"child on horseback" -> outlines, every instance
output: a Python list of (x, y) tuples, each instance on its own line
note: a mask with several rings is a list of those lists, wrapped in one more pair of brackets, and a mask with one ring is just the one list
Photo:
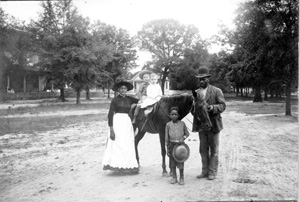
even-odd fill
[(167, 148), (167, 155), (169, 156), (170, 160), (170, 164), (172, 176), (171, 184), (173, 184), (177, 183), (177, 180), (176, 167), (179, 169), (180, 173), (180, 178), (179, 183), (180, 185), (184, 185), (184, 161), (187, 159), (182, 159), (184, 160), (179, 162), (174, 158), (173, 153), (173, 151), (174, 147), (178, 144), (184, 144), (184, 140), (189, 136), (189, 133), (186, 126), (184, 122), (180, 120), (178, 120), (179, 116), (179, 109), (176, 107), (172, 107), (171, 110), (170, 116), (172, 120), (166, 124), (165, 133), (165, 141)]
[[(162, 94), (161, 88), (159, 84), (157, 84), (158, 76), (154, 73), (149, 73), (147, 72), (142, 75), (139, 76), (142, 77), (144, 82), (139, 90), (137, 94), (140, 100), (136, 107), (135, 111), (134, 112), (134, 116), (132, 122), (134, 125), (136, 121), (136, 116), (138, 115), (140, 108), (145, 108), (148, 106), (152, 105), (157, 102), (161, 98)], [(150, 84), (145, 82), (149, 81), (149, 78), (151, 78), (150, 80)]]
[(150, 85), (148, 85), (147, 90), (146, 92), (147, 96), (143, 101), (141, 104), (141, 108), (145, 108), (154, 104), (160, 100), (162, 96), (162, 92), (161, 87), (157, 82), (158, 82), (158, 76), (154, 73), (153, 72), (150, 76)]

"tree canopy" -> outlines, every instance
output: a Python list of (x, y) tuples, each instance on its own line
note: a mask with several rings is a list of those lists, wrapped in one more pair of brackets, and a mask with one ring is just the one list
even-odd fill
[(141, 31), (138, 32), (137, 39), (141, 50), (149, 51), (152, 55), (153, 65), (155, 72), (161, 73), (162, 77), (162, 89), (164, 93), (164, 84), (167, 77), (170, 71), (174, 66), (178, 65), (179, 61), (183, 58), (186, 50), (191, 49), (195, 46), (197, 42), (201, 44), (201, 39), (199, 34), (199, 30), (193, 25), (187, 25), (181, 24), (177, 21), (172, 19), (161, 19), (157, 20), (154, 20), (147, 23), (143, 26)]

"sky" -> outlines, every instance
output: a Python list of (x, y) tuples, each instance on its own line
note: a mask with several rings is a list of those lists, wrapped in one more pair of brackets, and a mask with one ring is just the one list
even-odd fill
[[(221, 23), (226, 25), (229, 27), (233, 27), (234, 12), (237, 8), (239, 2), (242, 2), (246, 0), (74, 0), (75, 5), (83, 16), (90, 18), (92, 22), (99, 20), (108, 24), (115, 25), (116, 27), (128, 30), (131, 35), (132, 36), (136, 35), (138, 31), (142, 29), (143, 24), (156, 19), (170, 18), (178, 21), (183, 24), (192, 24), (198, 28), (202, 39), (208, 39), (213, 35), (218, 33), (218, 27)], [(36, 19), (41, 10), (40, 1), (0, 1), (0, 7), (2, 7), (5, 12), (21, 20), (28, 22), (32, 19)], [(148, 60), (150, 60), (150, 54), (143, 52), (138, 53), (140, 59), (136, 62), (140, 67)], [(220, 47), (213, 46), (208, 49), (211, 53), (220, 51)]]

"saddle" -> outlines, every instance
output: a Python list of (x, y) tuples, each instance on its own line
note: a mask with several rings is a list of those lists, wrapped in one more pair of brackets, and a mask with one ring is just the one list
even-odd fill
[[(139, 113), (136, 118), (136, 121), (142, 123), (141, 131), (143, 129), (147, 122), (149, 124), (150, 128), (155, 131), (155, 127), (152, 122), (150, 118), (157, 112), (158, 108), (158, 103), (160, 102), (158, 102), (154, 104), (146, 107), (147, 108), (141, 108), (139, 111)], [(136, 103), (134, 106), (133, 104), (130, 110), (129, 113), (130, 118), (133, 119), (134, 113), (136, 107)]]

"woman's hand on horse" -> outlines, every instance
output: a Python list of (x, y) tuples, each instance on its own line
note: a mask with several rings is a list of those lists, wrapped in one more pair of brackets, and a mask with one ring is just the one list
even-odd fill
[(115, 140), (115, 134), (113, 128), (114, 127), (110, 127), (110, 138), (111, 140)]

